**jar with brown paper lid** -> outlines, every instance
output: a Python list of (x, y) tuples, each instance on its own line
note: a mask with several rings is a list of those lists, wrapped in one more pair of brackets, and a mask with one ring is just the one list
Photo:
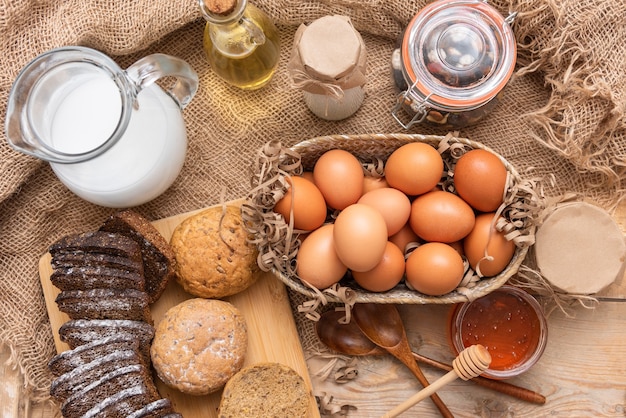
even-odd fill
[(535, 239), (534, 252), (535, 263), (539, 273), (554, 290), (562, 294), (577, 295), (594, 295), (618, 281), (623, 279), (626, 266), (626, 241), (619, 226), (608, 212), (600, 207), (587, 202), (563, 198), (563, 200), (548, 206), (541, 215)]
[(366, 69), (366, 48), (361, 36), (354, 28), (349, 17), (334, 15), (320, 18), (307, 25), (301, 25), (296, 32), (289, 68), (293, 86), (302, 90), (305, 103), (312, 112), (319, 117), (328, 120), (342, 120), (354, 114), (360, 107), (365, 97)]

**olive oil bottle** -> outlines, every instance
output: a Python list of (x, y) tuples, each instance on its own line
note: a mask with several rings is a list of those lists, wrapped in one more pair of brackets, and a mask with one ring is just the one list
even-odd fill
[(221, 78), (230, 84), (245, 90), (253, 90), (262, 87), (268, 83), (276, 70), (280, 55), (280, 47), (279, 34), (274, 24), (265, 13), (245, 0), (199, 0), (199, 4), (204, 17), (207, 21), (204, 32), (203, 46), (212, 69)]

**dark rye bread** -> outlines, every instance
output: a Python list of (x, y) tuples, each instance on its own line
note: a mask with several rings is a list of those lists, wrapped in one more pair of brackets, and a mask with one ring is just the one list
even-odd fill
[(135, 259), (141, 258), (141, 250), (137, 242), (124, 235), (100, 231), (91, 231), (82, 233), (68, 235), (61, 238), (52, 244), (49, 248), (49, 252), (53, 258), (62, 253), (98, 253)]
[(137, 410), (130, 414), (127, 418), (159, 418), (168, 417), (172, 418), (177, 417), (183, 417), (174, 411), (170, 400), (166, 398), (155, 401)]
[(125, 416), (129, 413), (143, 406), (160, 398), (153, 381), (147, 369), (141, 365), (130, 365), (112, 371), (95, 380), (85, 387), (73, 394), (61, 404), (61, 412), (65, 418), (80, 417), (86, 414), (101, 415), (107, 415), (101, 413), (102, 408), (111, 404), (120, 404), (124, 409), (116, 415), (115, 411), (109, 416)]
[(142, 355), (138, 352), (138, 348), (134, 348), (129, 345), (127, 347), (110, 352), (88, 363), (77, 367), (53, 380), (50, 389), (50, 395), (61, 404), (76, 392), (84, 388), (94, 381), (113, 371), (126, 366), (137, 365), (146, 367), (143, 361)]
[(152, 303), (162, 295), (169, 281), (175, 274), (175, 255), (169, 243), (153, 225), (146, 219), (132, 210), (124, 210), (113, 214), (105, 221), (100, 230), (124, 235), (136, 241), (140, 245), (144, 266), (144, 273), (146, 281), (146, 290)]
[(152, 323), (151, 313), (149, 307), (149, 298), (145, 292), (132, 289), (90, 289), (88, 290), (66, 290), (62, 291), (57, 295), (56, 302), (59, 310), (65, 313), (72, 319), (123, 319), (143, 321), (148, 323)]
[(116, 268), (93, 266), (85, 265), (87, 266), (56, 268), (50, 276), (51, 283), (61, 290), (84, 290), (100, 288), (133, 289), (143, 291), (145, 290), (145, 280), (143, 274), (135, 272), (121, 270)]
[(60, 326), (59, 333), (60, 340), (68, 344), (71, 349), (111, 336), (126, 337), (132, 338), (137, 340), (139, 344), (139, 348), (146, 361), (150, 362), (150, 346), (155, 334), (155, 329), (152, 325), (142, 321), (122, 320), (86, 320), (71, 320), (66, 322)]
[(132, 258), (124, 256), (119, 256), (103, 253), (98, 253), (74, 251), (75, 252), (57, 252), (51, 259), (51, 265), (53, 270), (61, 269), (70, 270), (86, 266), (89, 266), (95, 269), (104, 268), (119, 270), (126, 272), (133, 272), (144, 275), (144, 267), (141, 257)]
[(139, 340), (135, 336), (120, 334), (106, 337), (81, 345), (73, 349), (67, 350), (54, 356), (48, 363), (48, 368), (55, 378), (67, 373), (81, 366), (85, 365), (101, 358), (110, 353), (130, 349), (139, 352)]

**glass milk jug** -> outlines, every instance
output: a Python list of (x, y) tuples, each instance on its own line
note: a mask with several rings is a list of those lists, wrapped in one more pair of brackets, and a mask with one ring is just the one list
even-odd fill
[[(98, 205), (117, 208), (137, 206), (155, 198), (171, 186), (182, 168), (187, 148), (186, 131), (181, 111), (195, 95), (199, 78), (187, 63), (177, 58), (162, 54), (153, 54), (140, 59), (124, 71), (112, 59), (98, 51), (85, 47), (71, 46), (51, 50), (37, 57), (23, 68), (14, 82), (9, 97), (5, 126), (8, 142), (14, 149), (49, 162), (60, 181), (79, 197)], [(174, 82), (166, 91), (154, 82), (163, 77), (171, 78)]]

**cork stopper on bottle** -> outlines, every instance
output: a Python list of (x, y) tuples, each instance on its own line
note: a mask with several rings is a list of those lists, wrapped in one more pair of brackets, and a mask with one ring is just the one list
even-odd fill
[(234, 11), (237, 4), (237, 0), (203, 0), (204, 8), (206, 11), (220, 16), (226, 16), (230, 14)]

